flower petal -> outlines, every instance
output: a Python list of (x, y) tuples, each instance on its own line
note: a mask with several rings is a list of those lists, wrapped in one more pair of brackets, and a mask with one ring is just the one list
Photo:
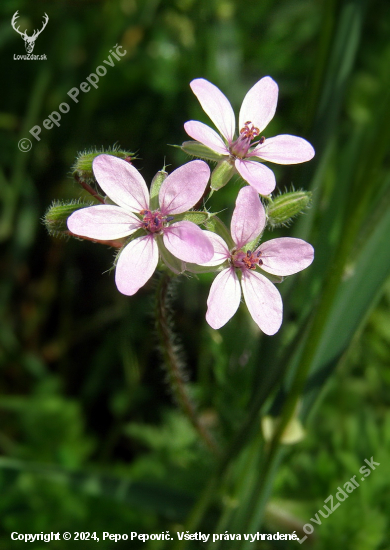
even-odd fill
[(151, 234), (132, 240), (123, 250), (120, 254), (116, 267), (115, 276), (115, 280), (118, 290), (123, 294), (130, 296), (134, 294), (147, 282), (154, 272), (157, 266), (158, 260), (158, 246)]
[(265, 211), (258, 194), (256, 190), (249, 186), (246, 186), (239, 191), (237, 198), (235, 209), (234, 209), (231, 222), (231, 234), (237, 248), (241, 248), (259, 236), (265, 227), (266, 219)]
[(68, 218), (67, 223), (68, 228), (73, 234), (99, 240), (110, 240), (122, 238), (131, 234), (140, 227), (140, 221), (134, 214), (125, 211), (120, 207), (112, 205), (104, 205), (102, 204), (80, 209), (76, 211)]
[(254, 126), (258, 128), (260, 133), (265, 128), (272, 119), (275, 113), (278, 99), (278, 87), (276, 83), (271, 77), (268, 76), (263, 78), (259, 81), (249, 90), (244, 99), (240, 110), (239, 119), (239, 130), (243, 127), (246, 122), (250, 121)]
[(203, 109), (218, 129), (228, 142), (231, 142), (233, 138), (235, 129), (235, 116), (231, 104), (224, 94), (214, 85), (208, 81), (202, 78), (193, 80), (190, 84), (192, 90), (197, 97)]
[(187, 134), (194, 139), (216, 152), (228, 156), (229, 152), (225, 144), (219, 135), (215, 131), (205, 124), (198, 121), (189, 121), (184, 124), (184, 128)]
[(236, 159), (235, 166), (241, 177), (251, 185), (256, 191), (262, 195), (268, 195), (273, 191), (276, 185), (276, 180), (273, 172), (263, 164), (258, 162), (246, 160)]
[(248, 270), (243, 270), (241, 282), (245, 301), (252, 318), (263, 332), (268, 335), (273, 335), (278, 331), (281, 325), (283, 316), (283, 307), (281, 295), (274, 285), (264, 276), (256, 272)]
[(314, 258), (314, 248), (308, 243), (303, 240), (295, 238), (277, 238), (266, 242), (262, 243), (258, 249), (261, 253), (261, 259), (263, 263), (261, 269), (275, 275), (286, 276), (296, 273), (308, 267), (312, 262)]
[(160, 210), (164, 215), (169, 214), (177, 214), (185, 212), (195, 205), (201, 198), (206, 188), (210, 175), (210, 170), (207, 164), (201, 160), (194, 160), (180, 167), (172, 172), (165, 180), (160, 188), (159, 195)]
[(165, 247), (175, 256), (185, 262), (200, 264), (211, 260), (214, 251), (212, 243), (201, 229), (193, 223), (188, 221), (181, 221), (175, 223), (164, 229), (163, 240)]
[(266, 141), (251, 151), (252, 155), (259, 157), (259, 158), (279, 164), (295, 164), (305, 162), (310, 160), (314, 157), (315, 153), (314, 149), (310, 143), (304, 139), (296, 136), (288, 135), (277, 135), (279, 136), (264, 140)]
[(93, 172), (102, 190), (109, 196), (112, 201), (126, 209), (134, 212), (138, 212), (149, 207), (149, 193), (145, 182), (143, 178), (136, 168), (124, 160), (107, 154), (103, 154), (96, 157), (93, 162)]
[(202, 264), (202, 266), (215, 266), (221, 264), (225, 261), (230, 257), (230, 252), (228, 247), (222, 237), (215, 233), (210, 231), (205, 230), (202, 232), (206, 235), (213, 246), (214, 254), (211, 260)]
[(208, 308), (206, 314), (206, 320), (213, 329), (218, 329), (225, 325), (236, 312), (239, 306), (241, 295), (240, 284), (234, 268), (230, 267), (217, 275), (211, 286), (207, 302)]

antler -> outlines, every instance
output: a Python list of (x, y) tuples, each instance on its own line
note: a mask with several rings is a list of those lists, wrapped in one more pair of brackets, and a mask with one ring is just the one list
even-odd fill
[(11, 24), (15, 31), (19, 33), (22, 37), (26, 35), (26, 31), (22, 33), (19, 29), (19, 25), (16, 29), (15, 23), (16, 25), (16, 20), (17, 20), (19, 16), (18, 14), (18, 10), (17, 10), (14, 15), (11, 21)]
[(49, 19), (48, 15), (45, 12), (44, 16), (44, 20), (43, 27), (38, 31), (34, 30), (33, 36), (30, 38), (35, 38), (43, 31), (47, 24)]

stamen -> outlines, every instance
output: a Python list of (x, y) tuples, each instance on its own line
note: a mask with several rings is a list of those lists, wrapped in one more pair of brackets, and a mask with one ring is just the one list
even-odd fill
[[(251, 141), (252, 140), (257, 136), (259, 135), (259, 129), (252, 124), (251, 121), (247, 121), (244, 125), (244, 127), (240, 130), (240, 134)], [(248, 126), (251, 125), (251, 127)]]
[(241, 250), (236, 250), (234, 249), (231, 253), (231, 264), (235, 267), (241, 269), (248, 269), (255, 270), (257, 266), (263, 264), (262, 260), (258, 258), (261, 254), (260, 251), (256, 253), (249, 250), (245, 252)]

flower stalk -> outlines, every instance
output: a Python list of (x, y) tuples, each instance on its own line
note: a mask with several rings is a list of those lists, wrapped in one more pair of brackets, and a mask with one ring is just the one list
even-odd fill
[(172, 279), (166, 272), (159, 278), (157, 286), (155, 310), (156, 328), (164, 366), (167, 373), (167, 378), (175, 400), (182, 411), (190, 421), (202, 440), (210, 451), (214, 454), (218, 455), (221, 454), (214, 438), (200, 419), (198, 415), (187, 385), (187, 377), (180, 354), (180, 350), (176, 341), (176, 338), (172, 330), (171, 314), (169, 305), (172, 289)]

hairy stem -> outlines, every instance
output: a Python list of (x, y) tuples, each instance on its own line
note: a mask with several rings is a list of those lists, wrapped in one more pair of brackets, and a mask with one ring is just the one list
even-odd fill
[(164, 364), (168, 375), (168, 381), (175, 399), (182, 411), (190, 421), (207, 447), (215, 454), (219, 454), (219, 449), (213, 437), (208, 430), (200, 420), (197, 414), (196, 408), (190, 396), (186, 381), (186, 375), (172, 328), (171, 317), (169, 303), (171, 296), (171, 277), (165, 272), (160, 278), (157, 286), (155, 311), (157, 332)]
[(89, 193), (97, 200), (101, 203), (105, 204), (104, 198), (96, 191), (86, 182), (81, 178), (79, 177), (77, 173), (74, 173), (73, 175), (76, 181)]

